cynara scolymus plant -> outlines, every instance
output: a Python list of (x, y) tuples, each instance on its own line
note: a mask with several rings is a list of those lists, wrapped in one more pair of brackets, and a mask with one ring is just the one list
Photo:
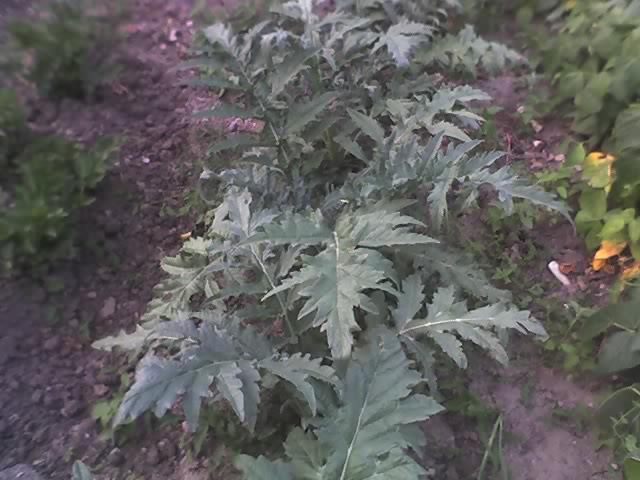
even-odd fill
[[(475, 207), (481, 186), (492, 185), (494, 203), (507, 211), (520, 199), (566, 214), (563, 204), (499, 164), (500, 152), (476, 152), (480, 143), (469, 140), (469, 133), (482, 119), (467, 108), (467, 101), (488, 99), (482, 92), (465, 87), (421, 90), (410, 85), (419, 78), (405, 64), (416, 46), (428, 42), (432, 23), (414, 28), (400, 20), (385, 27), (387, 20), (339, 10), (321, 18), (308, 0), (288, 2), (247, 31), (235, 33), (221, 24), (205, 29), (200, 58), (188, 65), (201, 69), (200, 82), (234, 94), (238, 107), (223, 103), (200, 116), (254, 118), (263, 125), (254, 133), (233, 135), (211, 147), (202, 179), (221, 191), (204, 235), (187, 240), (179, 254), (162, 261), (167, 274), (136, 331), (102, 339), (94, 344), (102, 349), (122, 348), (145, 351), (132, 386), (124, 398), (115, 422), (131, 421), (150, 409), (160, 416), (179, 401), (193, 430), (203, 403), (228, 402), (242, 422), (251, 430), (269, 389), (286, 388), (301, 421), (284, 444), (285, 461), (241, 456), (237, 464), (247, 478), (308, 479), (420, 478), (423, 469), (406, 452), (418, 453), (424, 441), (416, 424), (443, 409), (432, 397), (437, 394), (436, 358), (443, 355), (462, 368), (467, 366), (464, 344), (475, 344), (501, 363), (508, 361), (503, 340), (508, 330), (544, 337), (544, 329), (529, 313), (513, 307), (508, 293), (491, 286), (483, 272), (457, 251), (447, 236), (459, 212)], [(375, 68), (381, 66), (390, 85), (377, 84)], [(378, 89), (395, 93), (386, 100)], [(403, 34), (390, 29), (401, 24)]]
[[(197, 113), (202, 118), (236, 118), (257, 120), (257, 129), (235, 135), (210, 147), (208, 164), (212, 172), (220, 168), (220, 154), (242, 150), (242, 162), (260, 164), (282, 169), (293, 179), (316, 170), (333, 176), (338, 168), (345, 168), (343, 150), (353, 154), (346, 139), (356, 128), (346, 110), (366, 111), (375, 118), (409, 121), (412, 129), (422, 128), (433, 135), (441, 131), (447, 136), (461, 140), (470, 140), (465, 130), (476, 129), (483, 120), (466, 107), (473, 101), (486, 101), (490, 98), (482, 92), (466, 87), (438, 88), (423, 67), (413, 68), (410, 61), (414, 52), (431, 49), (439, 18), (447, 13), (441, 9), (432, 10), (424, 24), (393, 16), (394, 21), (377, 13), (378, 3), (372, 3), (372, 8), (345, 6), (323, 16), (317, 13), (311, 0), (296, 0), (274, 6), (265, 20), (246, 30), (235, 32), (228, 25), (216, 24), (204, 29), (198, 47), (198, 56), (182, 66), (200, 70), (200, 76), (190, 83), (215, 89), (223, 93), (222, 100), (214, 108)], [(227, 97), (233, 101), (233, 106), (226, 102)]]

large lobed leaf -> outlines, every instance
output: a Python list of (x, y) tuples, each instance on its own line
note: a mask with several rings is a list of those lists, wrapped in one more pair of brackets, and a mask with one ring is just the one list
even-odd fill
[(413, 202), (380, 202), (371, 206), (342, 213), (337, 220), (335, 229), (332, 233), (326, 226), (301, 216), (294, 216), (286, 219), (279, 225), (263, 227), (265, 232), (254, 237), (253, 241), (269, 241), (275, 243), (297, 243), (308, 244), (316, 241), (325, 245), (325, 249), (315, 256), (302, 256), (302, 269), (294, 271), (275, 288), (268, 293), (265, 298), (291, 289), (296, 297), (306, 299), (298, 314), (299, 319), (313, 314), (313, 325), (327, 332), (328, 342), (334, 358), (347, 358), (350, 354), (353, 342), (352, 332), (360, 329), (355, 318), (355, 308), (372, 311), (373, 307), (365, 291), (369, 289), (386, 291), (394, 295), (395, 291), (388, 282), (394, 278), (392, 263), (374, 249), (387, 246), (426, 244), (436, 242), (431, 237), (411, 231), (411, 227), (423, 225), (420, 221), (397, 211)]
[(508, 361), (508, 356), (497, 335), (500, 330), (512, 329), (524, 334), (530, 333), (546, 339), (546, 332), (540, 323), (531, 317), (530, 312), (520, 310), (498, 303), (468, 310), (466, 302), (456, 300), (454, 287), (440, 287), (433, 296), (431, 303), (426, 305), (428, 315), (424, 318), (415, 318), (425, 298), (421, 279), (416, 275), (406, 278), (402, 285), (405, 291), (401, 297), (410, 304), (410, 309), (400, 303), (392, 315), (401, 338), (410, 337), (411, 344), (416, 340), (428, 338), (433, 342), (462, 368), (467, 367), (467, 360), (461, 340), (470, 341), (487, 351), (494, 358), (505, 365)]
[(237, 463), (247, 480), (281, 480), (286, 478), (301, 480), (321, 479), (332, 480), (348, 480), (382, 478), (392, 480), (418, 480), (424, 473), (423, 468), (405, 453), (406, 449), (419, 450), (423, 445), (424, 440), (420, 431), (413, 425), (441, 411), (442, 407), (429, 397), (412, 393), (412, 389), (422, 381), (420, 375), (412, 369), (397, 338), (390, 331), (380, 330), (368, 336), (369, 343), (355, 351), (354, 356), (347, 369), (341, 394), (341, 404), (332, 418), (320, 419), (318, 427), (308, 432), (297, 429), (290, 434), (285, 445), (288, 462), (271, 462), (263, 457), (240, 456)]
[(241, 328), (230, 324), (225, 328), (221, 328), (205, 316), (204, 323), (198, 328), (191, 320), (167, 321), (155, 329), (155, 338), (164, 340), (167, 345), (182, 341), (183, 346), (177, 358), (163, 358), (150, 353), (145, 356), (138, 366), (134, 383), (125, 395), (114, 421), (116, 425), (136, 418), (150, 409), (160, 418), (181, 398), (187, 421), (194, 432), (197, 428), (202, 399), (213, 398), (215, 391), (229, 403), (240, 420), (252, 431), (257, 419), (260, 394), (261, 371), (268, 372), (287, 382), (300, 392), (315, 415), (316, 409), (316, 396), (310, 379), (336, 384), (333, 368), (322, 364), (321, 360), (298, 354), (290, 356), (274, 354), (270, 343), (249, 328)]

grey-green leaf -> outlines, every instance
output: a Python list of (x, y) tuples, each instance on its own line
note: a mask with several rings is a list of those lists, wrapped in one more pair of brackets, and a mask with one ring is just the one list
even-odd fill
[(242, 119), (251, 118), (260, 118), (261, 116), (257, 111), (250, 109), (245, 109), (227, 104), (220, 103), (212, 109), (199, 111), (194, 113), (194, 117), (199, 118), (244, 118)]
[(310, 102), (299, 104), (295, 104), (289, 111), (286, 123), (286, 131), (287, 135), (294, 134), (303, 131), (306, 126), (317, 119), (317, 118), (338, 96), (338, 92), (326, 92), (315, 96)]
[(94, 476), (86, 465), (78, 460), (74, 462), (72, 469), (72, 480), (94, 480)]

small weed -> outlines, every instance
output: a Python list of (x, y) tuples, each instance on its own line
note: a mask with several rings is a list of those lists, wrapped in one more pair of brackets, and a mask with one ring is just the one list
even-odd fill
[(130, 385), (130, 379), (128, 374), (124, 373), (120, 375), (120, 386), (117, 392), (111, 397), (107, 399), (101, 400), (95, 403), (92, 408), (91, 413), (92, 418), (99, 422), (102, 429), (107, 432), (109, 437), (114, 438), (115, 432), (112, 428), (112, 421), (116, 415), (120, 404), (126, 390)]
[(520, 403), (528, 409), (530, 409), (533, 407), (534, 402), (534, 398), (536, 387), (535, 379), (531, 378), (521, 386)]
[(481, 441), (485, 446), (485, 452), (476, 477), (477, 480), (500, 478), (505, 480), (509, 479), (502, 453), (503, 439), (502, 417), (496, 408), (488, 405), (480, 399), (469, 392), (465, 391), (446, 403), (447, 411), (463, 415), (475, 421), (477, 431)]
[(65, 451), (63, 455), (63, 461), (66, 463), (70, 463), (73, 458), (76, 457), (76, 451), (74, 447), (70, 447), (65, 450)]
[(498, 127), (496, 116), (503, 110), (502, 107), (496, 106), (492, 106), (485, 109), (482, 113), (482, 115), (485, 120), (481, 129), (481, 134), (488, 148), (499, 148), (500, 143)]
[(545, 322), (548, 326), (550, 337), (544, 344), (545, 350), (559, 355), (563, 360), (563, 368), (569, 371), (590, 371), (595, 365), (594, 343), (590, 341), (586, 342), (580, 338), (580, 327), (585, 319), (593, 313), (593, 309), (581, 306), (577, 301), (563, 302), (551, 300), (543, 304), (545, 311)]
[(34, 140), (23, 150), (17, 159), (16, 186), (10, 197), (9, 207), (0, 213), (0, 259), (4, 268), (9, 271), (17, 267), (40, 267), (55, 260), (70, 256), (73, 251), (73, 238), (69, 227), (76, 211), (92, 202), (91, 192), (105, 175), (109, 161), (116, 147), (116, 142), (106, 140), (100, 141), (90, 150), (58, 137), (43, 137)]
[[(511, 478), (508, 472), (507, 465), (504, 459), (503, 448), (503, 421), (500, 414), (495, 422), (488, 440), (486, 444), (485, 452), (477, 475), (475, 480), (481, 480), (491, 478), (496, 478), (496, 474), (503, 480), (508, 480)], [(484, 476), (490, 465), (494, 465), (494, 474), (490, 477)]]
[[(640, 458), (640, 391), (637, 385), (632, 385), (617, 390), (610, 395), (600, 404), (597, 414), (597, 419), (601, 443), (613, 449), (617, 456), (624, 465), (625, 472), (635, 470), (638, 466), (638, 458)], [(627, 476), (631, 480), (638, 478), (634, 476)]]

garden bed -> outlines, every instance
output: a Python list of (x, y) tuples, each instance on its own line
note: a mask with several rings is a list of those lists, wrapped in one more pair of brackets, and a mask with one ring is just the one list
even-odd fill
[[(181, 210), (200, 170), (194, 157), (192, 109), (202, 103), (202, 90), (180, 86), (180, 78), (189, 74), (171, 69), (186, 57), (196, 28), (191, 15), (193, 5), (189, 1), (131, 0), (131, 16), (123, 27), (128, 38), (122, 55), (123, 75), (105, 88), (99, 101), (89, 104), (67, 100), (59, 107), (36, 98), (24, 87), (30, 126), (37, 131), (56, 133), (88, 145), (100, 136), (113, 135), (123, 140), (116, 163), (96, 191), (96, 201), (83, 212), (77, 230), (82, 234), (76, 259), (57, 265), (44, 276), (1, 279), (0, 318), (3, 333), (0, 344), (0, 471), (17, 463), (28, 463), (49, 479), (67, 479), (74, 460), (81, 460), (95, 469), (100, 478), (231, 478), (230, 451), (217, 444), (214, 432), (198, 457), (193, 455), (191, 440), (178, 416), (141, 421), (136, 432), (126, 426), (113, 441), (95, 413), (98, 404), (107, 419), (108, 399), (121, 397), (126, 387), (120, 379), (128, 359), (91, 348), (92, 341), (125, 329), (130, 332), (145, 312), (155, 284), (163, 277), (158, 262), (179, 249), (185, 234), (191, 232), (194, 219)], [(558, 359), (524, 338), (511, 344), (512, 367), (502, 368), (486, 359), (468, 362), (474, 366), (460, 382), (473, 394), (447, 406), (451, 412), (427, 421), (427, 470), (434, 478), (452, 480), (473, 477), (482, 459), (490, 431), (501, 414), (504, 435), (502, 459), (515, 480), (560, 480), (620, 478), (607, 451), (597, 451), (592, 431), (578, 429), (575, 413), (595, 406), (600, 383), (574, 378), (552, 362)], [(527, 306), (547, 322), (568, 322), (572, 313), (545, 312), (543, 307), (552, 300), (561, 305), (575, 298), (589, 298), (590, 304), (599, 304), (610, 286), (610, 276), (590, 271), (589, 254), (568, 223), (545, 216), (526, 237), (502, 238), (496, 244), (505, 250), (484, 253), (530, 264), (501, 283), (533, 298)], [(474, 85), (487, 91), (503, 110), (495, 116), (497, 146), (507, 152), (506, 163), (537, 171), (557, 161), (557, 150), (569, 128), (560, 122), (543, 126), (537, 133), (516, 126), (526, 90), (519, 87), (519, 73), (506, 73), (494, 79), (476, 79)], [(488, 218), (482, 215), (466, 220), (467, 241), (486, 241)], [(546, 267), (552, 259), (567, 266), (571, 287), (563, 287)], [(0, 6), (0, 26), (12, 15), (27, 15), (35, 13), (22, 4)], [(446, 387), (456, 392), (459, 384)]]

